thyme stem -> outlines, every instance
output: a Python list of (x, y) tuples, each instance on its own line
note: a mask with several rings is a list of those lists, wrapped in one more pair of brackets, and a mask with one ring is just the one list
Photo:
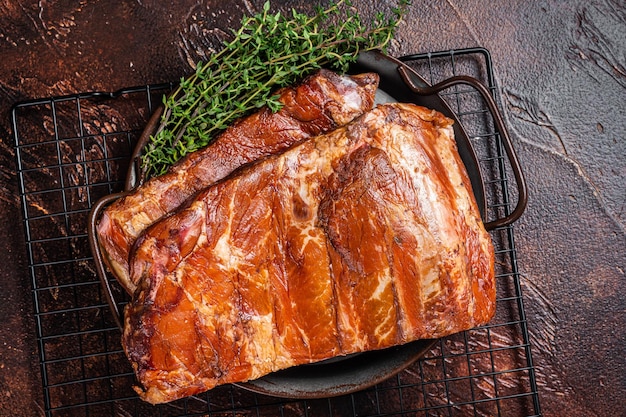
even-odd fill
[(194, 74), (182, 80), (176, 90), (164, 99), (165, 108), (159, 129), (151, 137), (143, 157), (143, 170), (148, 177), (163, 174), (167, 168), (185, 155), (205, 146), (232, 122), (265, 105), (275, 112), (282, 106), (273, 95), (276, 89), (292, 84), (321, 67), (328, 66), (339, 71), (346, 71), (349, 65), (356, 60), (359, 52), (375, 49), (385, 49), (410, 4), (409, 0), (398, 0), (398, 5), (389, 16), (379, 12), (369, 25), (365, 25), (348, 0), (337, 0), (324, 9), (318, 7), (311, 16), (291, 10), (291, 16), (270, 12), (270, 1), (264, 4), (262, 12), (242, 19), (240, 28), (233, 32), (233, 40), (225, 43), (224, 48), (204, 63), (199, 63)]

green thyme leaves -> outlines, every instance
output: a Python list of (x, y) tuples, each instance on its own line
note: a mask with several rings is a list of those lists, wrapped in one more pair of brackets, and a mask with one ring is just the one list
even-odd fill
[(271, 13), (269, 1), (265, 3), (260, 13), (243, 19), (240, 28), (233, 32), (233, 39), (225, 44), (222, 50), (204, 63), (199, 63), (194, 74), (182, 80), (176, 90), (164, 99), (164, 111), (159, 129), (152, 135), (143, 157), (143, 170), (147, 177), (163, 174), (168, 167), (187, 154), (205, 146), (232, 122), (265, 105), (275, 112), (282, 106), (273, 92), (280, 88), (294, 83), (321, 67), (329, 67), (344, 73), (362, 50), (384, 49), (391, 39), (409, 4), (409, 0), (401, 0), (388, 16), (379, 12), (368, 25), (364, 24), (348, 0), (339, 0), (325, 8), (317, 7), (313, 15), (299, 13), (292, 9), (291, 14)]

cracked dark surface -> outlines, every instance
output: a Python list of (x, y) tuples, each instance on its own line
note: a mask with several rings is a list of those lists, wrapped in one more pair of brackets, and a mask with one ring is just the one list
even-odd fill
[[(478, 46), (486, 47), (492, 54), (501, 101), (529, 186), (529, 207), (516, 226), (516, 242), (542, 409), (546, 416), (626, 416), (626, 298), (623, 294), (626, 265), (626, 121), (624, 114), (626, 99), (626, 4), (619, 0), (567, 1), (511, 1), (485, 8), (485, 3), (472, 0), (416, 1), (390, 50), (392, 55)], [(173, 5), (157, 1), (85, 2), (0, 1), (0, 206), (4, 256), (0, 266), (2, 301), (0, 305), (0, 415), (44, 415), (23, 235), (15, 169), (15, 159), (10, 132), (10, 107), (15, 101), (95, 90), (112, 91), (123, 87), (173, 81), (190, 72), (192, 63), (209, 55), (238, 23), (242, 15), (260, 8), (262, 1), (237, 0), (226, 4), (218, 1), (183, 1)], [(311, 10), (308, 1), (273, 1), (273, 8)], [(378, 3), (371, 0), (353, 1), (364, 15), (373, 15)], [(93, 126), (98, 131), (107, 126)]]

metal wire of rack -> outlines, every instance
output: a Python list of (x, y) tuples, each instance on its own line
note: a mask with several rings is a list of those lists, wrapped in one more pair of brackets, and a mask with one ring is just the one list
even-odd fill
[[(30, 276), (46, 416), (262, 416), (537, 416), (541, 414), (522, 295), (512, 225), (491, 231), (495, 246), (498, 300), (496, 318), (488, 325), (439, 340), (423, 358), (392, 378), (369, 389), (340, 397), (310, 400), (281, 399), (253, 393), (232, 385), (222, 386), (204, 394), (156, 407), (142, 402), (133, 392), (134, 375), (120, 345), (120, 337), (95, 272), (87, 241), (87, 219), (90, 208), (100, 197), (122, 189), (130, 154), (148, 118), (164, 93), (172, 90), (169, 84), (124, 89), (113, 93), (90, 93), (36, 100), (17, 104), (13, 107), (12, 120)], [(488, 199), (488, 216), (501, 216), (510, 213), (517, 196), (507, 159), (489, 113), (479, 95), (470, 88), (454, 87), (442, 94), (465, 128), (479, 157)], [(480, 80), (496, 95), (492, 64), (487, 50), (475, 48), (405, 56), (401, 58), (432, 84), (455, 75), (470, 75)]]

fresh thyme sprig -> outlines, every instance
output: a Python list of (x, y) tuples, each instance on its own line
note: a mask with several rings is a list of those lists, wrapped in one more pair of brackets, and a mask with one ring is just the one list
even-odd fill
[(389, 16), (379, 12), (367, 26), (352, 8), (350, 0), (339, 0), (324, 9), (318, 6), (312, 16), (292, 10), (289, 17), (280, 13), (270, 13), (270, 2), (265, 2), (262, 12), (243, 19), (239, 30), (233, 32), (234, 37), (219, 53), (215, 54), (205, 63), (199, 63), (194, 74), (181, 80), (177, 89), (164, 99), (164, 111), (159, 129), (153, 134), (142, 159), (144, 172), (148, 177), (163, 174), (168, 167), (187, 154), (203, 147), (235, 120), (265, 105), (274, 111), (280, 110), (281, 105), (274, 93), (277, 89), (294, 83), (317, 69), (326, 66), (345, 72), (361, 51), (386, 48), (405, 12), (411, 0), (400, 0)]

